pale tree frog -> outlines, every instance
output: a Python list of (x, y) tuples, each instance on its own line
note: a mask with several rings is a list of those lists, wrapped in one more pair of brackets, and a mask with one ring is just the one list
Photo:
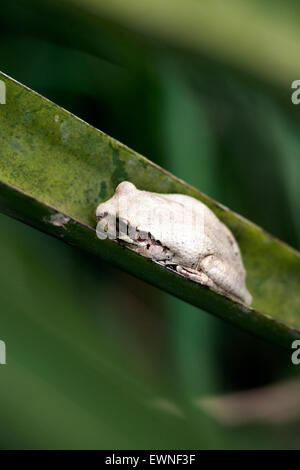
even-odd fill
[(245, 281), (246, 275), (238, 245), (232, 233), (204, 203), (190, 196), (179, 194), (162, 194), (139, 190), (132, 183), (124, 181), (118, 185), (114, 195), (106, 202), (99, 204), (96, 211), (98, 237), (102, 239), (107, 238), (114, 239), (128, 248), (158, 263), (175, 270), (184, 277), (208, 287), (233, 299), (251, 305), (252, 298), (246, 287)]

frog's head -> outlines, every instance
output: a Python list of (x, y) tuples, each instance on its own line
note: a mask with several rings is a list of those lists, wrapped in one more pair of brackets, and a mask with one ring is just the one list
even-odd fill
[(96, 210), (96, 218), (98, 222), (109, 215), (118, 216), (118, 210), (119, 204), (122, 199), (128, 200), (131, 194), (134, 194), (137, 190), (135, 186), (129, 182), (125, 181), (120, 183), (117, 187), (113, 196), (105, 202), (99, 204)]
[(127, 196), (131, 194), (134, 194), (137, 190), (137, 189), (133, 183), (126, 181), (122, 181), (117, 187), (115, 191), (115, 194), (123, 196)]
[(135, 185), (127, 181), (122, 181), (117, 187), (113, 196), (105, 202), (99, 204), (96, 210), (97, 228), (97, 233), (99, 238), (106, 238), (105, 232), (109, 238), (118, 238), (121, 231), (125, 230), (122, 224), (126, 225), (126, 221), (119, 220), (119, 211), (127, 213), (126, 207), (129, 207), (131, 198), (135, 196), (137, 191)]
[(129, 197), (138, 191), (137, 190), (134, 184), (127, 181), (122, 181), (117, 187), (113, 196), (105, 202), (99, 204), (96, 210), (96, 216), (97, 222), (110, 215), (118, 216), (118, 210), (121, 200), (127, 201), (131, 198)]

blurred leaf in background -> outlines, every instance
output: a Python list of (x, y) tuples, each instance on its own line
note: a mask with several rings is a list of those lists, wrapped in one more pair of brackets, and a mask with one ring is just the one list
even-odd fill
[[(116, 270), (1, 215), (0, 315), (0, 338), (7, 342), (7, 365), (0, 368), (0, 447), (8, 448), (298, 448), (300, 423), (269, 425), (263, 423), (231, 427), (219, 423), (194, 404), (195, 400), (211, 394), (256, 387), (298, 374), (297, 368), (291, 365), (289, 353), (251, 337), (192, 307)], [(209, 24), (211, 9), (207, 6), (206, 28), (197, 39), (170, 28), (170, 22), (160, 33), (139, 21), (139, 15), (123, 22), (121, 16), (94, 14), (85, 8), (85, 2), (42, 2), (14, 0), (1, 6), (4, 24), (0, 34), (1, 70), (141, 153), (207, 194), (254, 221), (295, 247), (300, 249), (299, 200), (300, 143), (299, 138), (300, 113), (290, 102), (290, 87), (288, 71), (298, 72), (297, 65), (283, 38), (289, 26), (300, 35), (293, 14), (287, 15), (288, 8), (298, 11), (298, 5), (292, 0), (284, 3), (285, 17), (282, 28), (278, 19), (284, 2), (261, 2), (256, 11), (250, 1), (227, 3), (233, 7), (224, 19), (217, 41), (228, 31), (227, 40), (222, 49), (206, 47), (211, 40), (210, 27), (220, 25), (221, 16), (215, 25)], [(280, 50), (265, 42), (256, 59), (250, 37), (257, 29), (278, 38)], [(260, 20), (255, 26), (245, 17), (236, 37), (229, 34), (244, 8)], [(176, 2), (176, 7), (160, 20), (175, 20), (176, 8), (194, 8), (194, 2)], [(292, 68), (276, 69), (273, 82), (271, 72), (282, 60), (283, 51)], [(145, 16), (142, 4), (136, 0), (136, 11)], [(264, 63), (261, 58), (270, 49), (270, 63)]]

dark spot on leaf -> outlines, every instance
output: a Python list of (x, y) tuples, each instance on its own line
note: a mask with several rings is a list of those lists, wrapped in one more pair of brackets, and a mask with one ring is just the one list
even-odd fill
[(99, 193), (99, 199), (101, 200), (105, 200), (107, 197), (107, 185), (105, 181), (102, 181), (101, 183), (101, 187)]
[(111, 144), (112, 152), (112, 160), (115, 167), (113, 173), (112, 171), (111, 180), (114, 188), (116, 188), (118, 184), (129, 179), (127, 172), (125, 169), (125, 162), (120, 159), (119, 154), (119, 149), (115, 147)]

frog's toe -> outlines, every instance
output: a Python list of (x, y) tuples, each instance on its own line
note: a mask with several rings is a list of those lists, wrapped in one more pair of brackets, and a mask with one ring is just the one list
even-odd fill
[(201, 284), (212, 288), (216, 288), (216, 285), (204, 272), (188, 267), (177, 265), (176, 267), (176, 271), (185, 277), (196, 282)]

